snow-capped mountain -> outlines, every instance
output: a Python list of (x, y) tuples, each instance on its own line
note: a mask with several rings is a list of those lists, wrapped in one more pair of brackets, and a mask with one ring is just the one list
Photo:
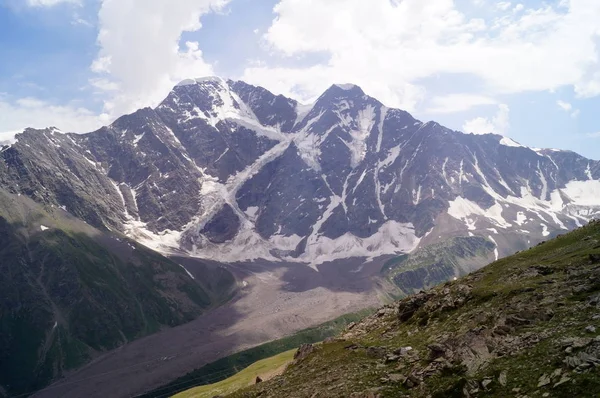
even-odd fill
[(109, 126), (85, 135), (65, 134), (56, 129), (28, 130), (18, 136), (17, 142), (1, 149), (0, 186), (50, 205), (59, 206), (95, 226), (118, 230), (153, 248), (167, 252), (185, 252), (195, 256), (230, 261), (260, 258), (317, 263), (338, 258), (400, 253), (456, 236), (482, 236), (496, 244), (496, 256), (506, 255), (536, 243), (551, 235), (577, 227), (600, 213), (600, 163), (567, 151), (531, 149), (498, 135), (466, 135), (433, 122), (423, 123), (402, 110), (388, 108), (353, 85), (334, 85), (309, 106), (245, 83), (210, 78), (182, 81), (156, 109), (146, 108), (122, 117)]

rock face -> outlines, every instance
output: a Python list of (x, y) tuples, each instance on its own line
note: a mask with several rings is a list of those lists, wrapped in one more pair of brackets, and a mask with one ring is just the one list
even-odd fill
[(0, 187), (64, 209), (94, 226), (118, 230), (155, 249), (184, 251), (191, 255), (232, 261), (259, 258), (317, 263), (338, 258), (401, 253), (458, 236), (480, 236), (493, 244), (496, 257), (522, 250), (554, 234), (580, 226), (599, 212), (600, 164), (568, 151), (530, 149), (497, 135), (464, 135), (433, 122), (423, 123), (402, 110), (388, 108), (356, 86), (332, 86), (310, 107), (246, 83), (211, 78), (183, 81), (156, 109), (144, 108), (97, 131), (82, 135), (61, 133), (58, 129), (25, 130), (11, 146), (2, 146), (0, 157)]
[(600, 338), (595, 331), (600, 321), (600, 266), (589, 263), (589, 253), (600, 254), (600, 220), (529, 250), (499, 261), (456, 281), (446, 283), (384, 307), (358, 323), (348, 326), (341, 336), (307, 354), (302, 361), (291, 366), (280, 376), (260, 385), (233, 393), (231, 398), (274, 397), (456, 397), (600, 397), (600, 380), (597, 375), (600, 364)]

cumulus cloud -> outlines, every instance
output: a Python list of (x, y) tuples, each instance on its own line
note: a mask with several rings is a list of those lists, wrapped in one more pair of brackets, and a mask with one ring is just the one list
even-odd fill
[(167, 95), (172, 86), (185, 78), (208, 75), (213, 73), (212, 67), (203, 60), (202, 52), (196, 42), (187, 42), (183, 48), (178, 45), (183, 32), (196, 31), (201, 28), (200, 17), (206, 13), (221, 10), (230, 0), (103, 0), (98, 17), (99, 28), (98, 43), (100, 50), (90, 69), (99, 75), (90, 82), (97, 90), (104, 90), (107, 95), (103, 113), (113, 118), (145, 106), (153, 106)]
[[(596, 0), (572, 0), (553, 5), (543, 4), (536, 8), (515, 5), (517, 13), (500, 12), (493, 19), (483, 6), (468, 10), (466, 4), (447, 0), (407, 0), (401, 1), (379, 0), (280, 0), (274, 9), (276, 16), (264, 37), (269, 49), (276, 54), (291, 57), (324, 56), (328, 61), (305, 67), (295, 67), (273, 61), (247, 67), (243, 78), (281, 93), (307, 100), (317, 95), (333, 81), (354, 82), (389, 105), (413, 110), (421, 104), (425, 94), (423, 79), (443, 75), (465, 75), (478, 82), (486, 92), (494, 95), (511, 94), (530, 91), (546, 91), (565, 86), (572, 86), (580, 97), (600, 95), (600, 66), (597, 47), (600, 15), (600, 2)], [(480, 12), (483, 18), (467, 16)]]
[(466, 121), (463, 126), (463, 130), (465, 133), (484, 134), (494, 133), (495, 134), (506, 135), (510, 125), (509, 121), (510, 111), (509, 107), (505, 104), (499, 104), (497, 113), (492, 118), (478, 117), (474, 119)]
[(45, 128), (51, 126), (55, 126), (65, 131), (81, 133), (91, 131), (101, 126), (105, 121), (93, 112), (85, 108), (72, 104), (57, 106), (36, 98), (30, 97), (25, 97), (13, 101), (9, 101), (5, 98), (0, 98), (0, 141), (8, 140), (12, 140), (15, 134), (22, 131), (25, 126), (36, 128)]

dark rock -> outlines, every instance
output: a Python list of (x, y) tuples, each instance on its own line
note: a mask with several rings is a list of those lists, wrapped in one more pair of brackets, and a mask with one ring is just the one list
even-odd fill
[(382, 347), (367, 347), (366, 352), (368, 356), (375, 358), (383, 358), (386, 356), (387, 352), (386, 348)]
[(434, 359), (442, 357), (446, 354), (446, 348), (444, 345), (435, 343), (437, 344), (431, 344), (426, 347), (430, 350), (430, 359)]
[(409, 320), (415, 313), (419, 309), (433, 296), (431, 293), (422, 292), (401, 301), (398, 305), (398, 317), (400, 321), (405, 322)]
[(294, 360), (299, 361), (301, 361), (307, 357), (312, 353), (315, 351), (315, 347), (311, 344), (302, 344), (298, 349), (294, 355)]
[(385, 363), (397, 362), (400, 358), (400, 356), (398, 355), (392, 354), (388, 354), (385, 358)]

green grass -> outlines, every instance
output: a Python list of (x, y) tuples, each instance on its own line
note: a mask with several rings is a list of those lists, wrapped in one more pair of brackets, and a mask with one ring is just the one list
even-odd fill
[(257, 376), (260, 376), (263, 380), (267, 380), (273, 373), (283, 371), (283, 368), (292, 361), (296, 350), (293, 349), (272, 357), (258, 361), (231, 377), (213, 384), (197, 387), (175, 395), (176, 398), (211, 398), (215, 396), (229, 394), (247, 386), (254, 384)]
[(258, 346), (229, 356), (208, 364), (181, 377), (166, 385), (144, 395), (139, 398), (157, 398), (175, 394), (197, 386), (211, 384), (229, 378), (251, 364), (298, 347), (303, 344), (320, 342), (339, 333), (349, 324), (357, 321), (369, 314), (372, 310), (365, 310), (357, 313), (345, 315), (318, 326), (301, 331), (293, 335)]

